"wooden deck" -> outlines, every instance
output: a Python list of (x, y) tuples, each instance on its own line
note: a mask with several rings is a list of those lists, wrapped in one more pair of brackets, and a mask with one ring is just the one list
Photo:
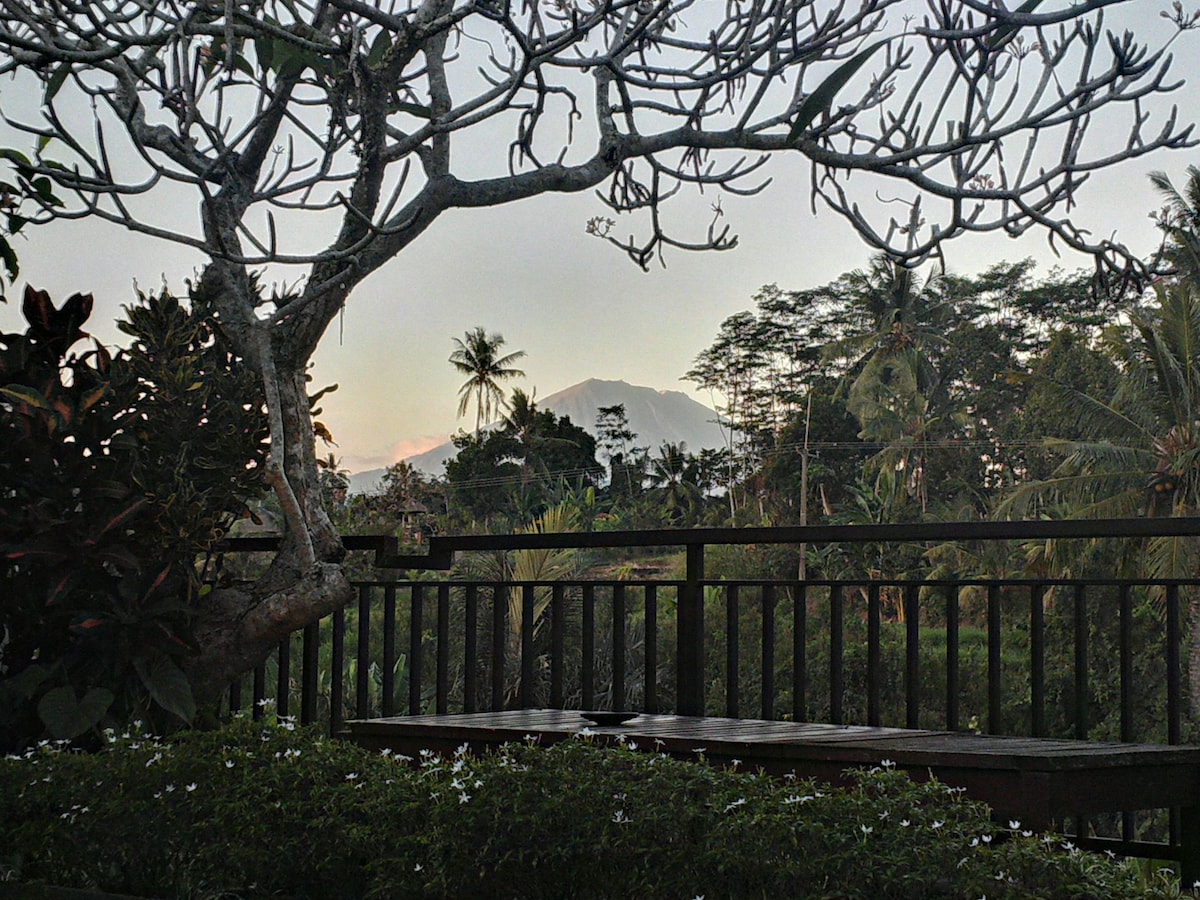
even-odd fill
[(738, 760), (742, 766), (779, 774), (792, 773), (838, 783), (847, 768), (891, 762), (921, 779), (931, 773), (944, 783), (965, 789), (968, 796), (988, 803), (1001, 819), (1016, 819), (1034, 830), (1046, 830), (1052, 821), (1079, 814), (1169, 808), (1181, 809), (1181, 867), (1185, 885), (1200, 878), (1200, 746), (1171, 746), (989, 736), (947, 732), (774, 721), (644, 714), (618, 726), (599, 727), (583, 719), (578, 711), (535, 709), (448, 715), (412, 716), (347, 722), (350, 739), (364, 746), (415, 755), (422, 749), (449, 752), (466, 743), (475, 753), (507, 743), (535, 739), (543, 745), (566, 740), (588, 728), (601, 742), (615, 742), (620, 735), (644, 749), (721, 765)]

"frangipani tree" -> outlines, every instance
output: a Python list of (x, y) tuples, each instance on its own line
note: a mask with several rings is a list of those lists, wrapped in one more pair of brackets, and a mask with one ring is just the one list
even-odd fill
[[(716, 207), (711, 225), (670, 230), (666, 202), (686, 186), (745, 193), (764, 188), (769, 154), (798, 154), (811, 164), (811, 198), (843, 216), (869, 244), (911, 265), (936, 254), (942, 241), (968, 231), (1047, 229), (1060, 243), (1095, 252), (1105, 268), (1137, 275), (1137, 266), (1113, 243), (1095, 242), (1060, 214), (1092, 172), (1120, 161), (1194, 143), (1172, 109), (1151, 117), (1148, 100), (1174, 89), (1167, 46), (1151, 48), (1105, 30), (1101, 12), (1123, 0), (1027, 2), (1015, 10), (991, 0), (858, 0), (834, 5), (808, 0), (553, 0), (165, 0), (0, 0), (0, 72), (18, 78), (0, 106), (18, 140), (2, 152), (13, 173), (4, 186), (8, 235), (54, 219), (91, 217), (198, 250), (206, 260), (199, 280), (237, 351), (263, 379), (272, 430), (267, 474), (287, 520), (286, 542), (269, 573), (250, 590), (222, 592), (204, 607), (203, 653), (190, 670), (198, 695), (214, 696), (229, 679), (264, 656), (283, 634), (348, 601), (352, 591), (339, 566), (342, 545), (322, 507), (304, 373), (315, 346), (360, 282), (398, 255), (420, 252), (419, 238), (447, 211), (503, 205), (547, 193), (597, 190), (607, 209), (587, 226), (644, 267), (670, 249), (728, 249), (737, 241)], [(255, 272), (265, 266), (296, 289), (269, 299), (255, 289)], [(1197, 18), (1174, 7), (1176, 34), (1195, 25)], [(182, 202), (198, 210), (193, 224), (177, 213)], [(36, 111), (22, 105), (30, 92), (41, 97)], [(11, 245), (0, 252), (15, 276)]]

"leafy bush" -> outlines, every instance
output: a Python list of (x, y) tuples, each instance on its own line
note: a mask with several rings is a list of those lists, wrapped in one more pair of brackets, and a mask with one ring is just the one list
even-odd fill
[(58, 309), (46, 292), (26, 289), (22, 310), (29, 324), (25, 334), (0, 334), (0, 749), (11, 749), (38, 737), (73, 738), (95, 734), (98, 725), (136, 715), (178, 722), (190, 719), (195, 706), (178, 660), (190, 651), (189, 616), (202, 591), (193, 560), (220, 538), (250, 497), (258, 493), (266, 430), (257, 381), (224, 346), (215, 322), (200, 308), (188, 309), (170, 294), (142, 295), (119, 326), (133, 342), (114, 356), (97, 342), (90, 351), (73, 352), (93, 307), (91, 295), (73, 295)]
[(131, 734), (112, 736), (105, 750), (91, 755), (61, 751), (49, 744), (0, 762), (0, 878), (173, 897), (625, 897), (1022, 898), (1160, 898), (1180, 896), (1165, 872), (1144, 884), (1130, 866), (992, 823), (984, 807), (937, 783), (917, 783), (886, 767), (859, 772), (849, 790), (716, 769), (629, 747), (605, 750), (584, 739), (547, 748), (513, 745), (485, 757), (424, 755), (416, 762), (371, 752), (266, 718), (262, 723), (242, 719), (218, 731), (183, 733), (169, 743)]

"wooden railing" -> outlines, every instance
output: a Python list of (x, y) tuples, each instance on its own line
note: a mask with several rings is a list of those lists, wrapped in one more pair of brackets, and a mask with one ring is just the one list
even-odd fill
[[(518, 550), (684, 547), (686, 563), (682, 578), (663, 580), (574, 580), (540, 583), (374, 580), (359, 582), (357, 603), (296, 635), (253, 675), (251, 701), (274, 700), (279, 713), (294, 711), (306, 722), (324, 718), (335, 732), (345, 717), (538, 705), (628, 708), (696, 715), (715, 714), (1024, 734), (1179, 742), (1186, 731), (1182, 605), (1200, 587), (1200, 579), (954, 579), (712, 580), (704, 577), (705, 548), (720, 545), (1084, 540), (1200, 535), (1200, 519), (1160, 519), (966, 523), (434, 537), (427, 556), (399, 555), (393, 538), (347, 537), (349, 550), (374, 550), (377, 570), (449, 569), (458, 554)], [(225, 552), (271, 549), (274, 538), (252, 538), (227, 541)], [(241, 706), (243, 688), (233, 686), (230, 705)]]

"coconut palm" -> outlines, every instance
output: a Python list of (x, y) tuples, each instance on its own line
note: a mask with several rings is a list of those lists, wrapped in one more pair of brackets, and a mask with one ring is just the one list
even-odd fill
[[(1022, 486), (998, 511), (1027, 516), (1034, 510), (1072, 517), (1195, 516), (1200, 508), (1200, 285), (1190, 279), (1156, 285), (1157, 306), (1131, 313), (1131, 326), (1123, 329), (1110, 328), (1104, 335), (1105, 347), (1121, 371), (1117, 388), (1111, 397), (1094, 397), (1062, 385), (1046, 385), (1060, 390), (1063, 409), (1074, 410), (1078, 437), (1047, 440), (1047, 446), (1062, 455), (1062, 461), (1051, 477)], [(1193, 537), (1158, 537), (1127, 546), (1117, 564), (1127, 575), (1157, 578), (1192, 577), (1200, 560), (1200, 548)], [(1055, 575), (1082, 575), (1090, 554), (1082, 547), (1067, 548), (1051, 541), (1031, 557), (1032, 566)], [(1189, 677), (1193, 717), (1200, 717), (1200, 594), (1190, 597)]]
[[(875, 256), (868, 271), (857, 271), (847, 276), (849, 315), (857, 320), (857, 330), (824, 347), (825, 359), (843, 361), (847, 364), (844, 386), (848, 409), (861, 425), (860, 437), (888, 445), (870, 464), (879, 476), (876, 489), (899, 491), (918, 500), (923, 513), (927, 508), (927, 462), (923, 446), (938, 426), (949, 425), (956, 414), (945, 408), (947, 399), (937, 361), (949, 344), (947, 334), (964, 313), (955, 309), (942, 290), (942, 280), (934, 273), (922, 282), (915, 272), (882, 255)], [(883, 497), (890, 502), (896, 497)]]
[(1200, 508), (1200, 293), (1193, 282), (1157, 285), (1157, 306), (1130, 313), (1131, 327), (1108, 329), (1103, 336), (1103, 346), (1120, 371), (1117, 389), (1111, 397), (1097, 397), (1036, 375), (1031, 378), (1058, 396), (1063, 411), (1075, 413), (1069, 424), (1080, 436), (1068, 438), (1048, 438), (1045, 445), (1063, 458), (1052, 477), (1023, 485), (1006, 501), (1002, 509), (1027, 515), (1034, 508), (1060, 507), (1068, 509), (1073, 517), (1102, 517), (1188, 515)]
[(458, 417), (463, 417), (474, 399), (477, 410), (475, 436), (479, 437), (483, 423), (505, 407), (505, 401), (499, 382), (506, 379), (525, 376), (523, 371), (513, 367), (513, 363), (525, 356), (524, 351), (517, 351), (500, 357), (500, 351), (505, 342), (500, 333), (487, 334), (481, 326), (466, 332), (463, 339), (453, 338), (456, 348), (448, 360), (456, 369), (469, 377), (459, 389)]
[(1193, 165), (1187, 168), (1187, 181), (1182, 189), (1177, 189), (1165, 173), (1158, 171), (1150, 173), (1150, 181), (1164, 197), (1167, 206), (1158, 214), (1158, 223), (1164, 234), (1164, 256), (1169, 265), (1183, 277), (1200, 281), (1200, 167)]
[(948, 327), (958, 317), (952, 304), (942, 295), (940, 278), (934, 273), (922, 282), (915, 272), (882, 255), (872, 258), (869, 270), (850, 273), (846, 278), (849, 290), (847, 314), (860, 324), (856, 331), (827, 345), (822, 352), (826, 359), (845, 361), (851, 401), (859, 394), (875, 392), (877, 384), (890, 386), (892, 390), (913, 390), (928, 394), (939, 381), (935, 362), (939, 350), (945, 346)]
[(658, 455), (650, 459), (648, 476), (652, 490), (659, 503), (662, 516), (672, 525), (680, 526), (693, 517), (702, 502), (702, 494), (696, 483), (695, 459), (689, 453), (685, 442), (676, 443), (666, 442), (660, 445)]

